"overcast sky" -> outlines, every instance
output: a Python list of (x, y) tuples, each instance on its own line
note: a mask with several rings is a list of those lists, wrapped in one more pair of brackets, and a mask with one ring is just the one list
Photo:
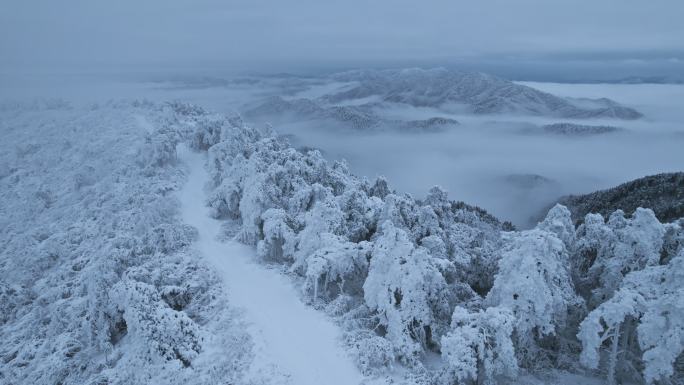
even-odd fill
[(34, 68), (109, 66), (187, 66), (211, 64), (237, 68), (293, 68), (319, 65), (361, 66), (365, 63), (397, 63), (485, 57), (538, 56), (563, 57), (567, 59), (615, 56), (620, 60), (643, 60), (653, 56), (673, 64), (684, 59), (684, 0), (507, 0), (463, 1), (347, 0), (339, 1), (315, 0), (134, 0), (1, 0), (0, 5), (0, 65), (4, 68)]

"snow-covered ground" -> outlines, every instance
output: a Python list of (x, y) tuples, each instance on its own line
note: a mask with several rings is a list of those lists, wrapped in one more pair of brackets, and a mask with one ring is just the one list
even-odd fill
[(188, 180), (179, 194), (183, 220), (198, 229), (199, 235), (195, 246), (212, 264), (223, 279), (231, 303), (243, 310), (249, 333), (255, 342), (254, 352), (255, 356), (246, 378), (257, 383), (303, 385), (350, 385), (359, 384), (363, 377), (341, 345), (339, 329), (325, 315), (302, 303), (299, 295), (289, 279), (276, 270), (267, 268), (256, 263), (254, 249), (233, 241), (221, 241), (217, 238), (221, 233), (221, 221), (209, 217), (209, 210), (206, 206), (204, 188), (208, 179), (204, 166), (206, 159), (205, 154), (193, 152), (183, 145), (179, 151), (180, 159), (186, 162), (189, 168)]

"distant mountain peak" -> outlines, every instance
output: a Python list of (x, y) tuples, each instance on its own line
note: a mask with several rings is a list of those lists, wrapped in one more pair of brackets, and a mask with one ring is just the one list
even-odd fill
[(466, 106), (475, 114), (501, 114), (505, 113), (570, 118), (611, 118), (632, 120), (640, 118), (642, 114), (631, 108), (623, 106), (607, 98), (574, 100), (557, 96), (484, 73), (440, 68), (425, 69), (417, 68), (391, 70), (361, 70), (342, 72), (331, 76), (332, 81), (357, 82), (356, 86), (322, 97), (326, 102), (335, 103), (377, 95), (387, 102), (401, 103), (419, 107), (440, 107), (450, 104), (458, 104)]

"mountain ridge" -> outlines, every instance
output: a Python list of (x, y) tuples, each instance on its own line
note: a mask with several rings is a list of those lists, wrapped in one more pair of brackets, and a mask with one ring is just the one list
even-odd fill
[(557, 202), (567, 207), (576, 223), (581, 223), (587, 213), (599, 213), (605, 217), (618, 209), (623, 210), (627, 215), (631, 214), (639, 207), (647, 207), (653, 210), (657, 218), (663, 223), (674, 221), (684, 216), (684, 172), (673, 172), (647, 176), (623, 183), (614, 187), (581, 195), (570, 195), (559, 198)]

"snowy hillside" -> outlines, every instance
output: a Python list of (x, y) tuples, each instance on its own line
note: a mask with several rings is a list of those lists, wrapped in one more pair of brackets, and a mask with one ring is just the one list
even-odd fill
[(471, 112), (479, 114), (504, 113), (550, 116), (562, 118), (602, 118), (637, 119), (642, 115), (634, 109), (622, 106), (608, 99), (568, 99), (560, 97), (483, 73), (458, 71), (439, 68), (427, 70), (416, 68), (397, 70), (359, 70), (332, 75), (335, 81), (358, 82), (358, 86), (324, 97), (327, 101), (335, 103), (346, 100), (366, 98), (370, 96), (379, 96), (383, 101), (408, 104), (414, 106), (431, 106), (436, 107), (454, 104), (466, 106)]
[(661, 224), (650, 209), (638, 208), (630, 218), (617, 210), (607, 218), (591, 213), (577, 229), (567, 208), (556, 205), (534, 229), (518, 231), (477, 207), (450, 200), (445, 190), (434, 186), (423, 200), (394, 190), (385, 178), (369, 180), (354, 176), (343, 162), (328, 163), (317, 150), (298, 152), (269, 129), (252, 129), (238, 116), (215, 115), (191, 104), (120, 103), (74, 108), (67, 103), (5, 106), (1, 113), (0, 204), (0, 380), (9, 384), (118, 384), (309, 383), (328, 375), (321, 383), (387, 381), (411, 384), (529, 383), (559, 375), (604, 378), (647, 383), (684, 381), (682, 325), (684, 258), (684, 230), (679, 223)]
[(183, 165), (176, 160), (175, 146), (181, 132), (170, 107), (123, 102), (82, 108), (60, 103), (6, 106), (0, 114), (0, 130), (3, 134), (0, 155), (0, 377), (0, 384), (196, 384), (239, 382), (252, 354), (250, 338), (229, 305), (217, 275), (190, 246), (196, 236), (196, 230), (182, 222), (174, 193), (185, 181)]
[[(583, 98), (563, 98), (486, 74), (443, 69), (423, 69), (415, 68), (398, 70), (365, 70), (351, 71), (313, 78), (288, 77), (262, 80), (260, 86), (274, 94), (266, 98), (258, 98), (242, 106), (243, 115), (251, 121), (281, 123), (316, 121), (319, 125), (337, 125), (358, 130), (373, 130), (394, 129), (411, 132), (434, 132), (450, 128), (459, 123), (454, 119), (448, 117), (454, 114), (535, 117), (583, 120), (590, 119), (609, 119), (632, 120), (640, 118), (642, 113), (606, 98), (593, 99)], [(388, 116), (388, 110), (410, 108), (422, 109), (430, 114), (421, 119), (411, 118), (405, 119)], [(592, 132), (597, 129), (581, 128), (579, 123), (572, 133)], [(558, 132), (561, 128), (553, 126), (546, 131)], [(298, 88), (292, 89), (292, 82), (299, 79)], [(569, 133), (570, 129), (565, 127), (561, 133)]]
[(609, 189), (582, 195), (566, 196), (559, 199), (560, 203), (565, 205), (572, 211), (574, 220), (579, 221), (588, 213), (599, 213), (606, 215), (618, 209), (622, 210), (629, 214), (633, 213), (638, 207), (649, 206), (661, 221), (675, 221), (680, 218), (684, 217), (684, 173), (666, 173), (648, 176), (624, 183)]

